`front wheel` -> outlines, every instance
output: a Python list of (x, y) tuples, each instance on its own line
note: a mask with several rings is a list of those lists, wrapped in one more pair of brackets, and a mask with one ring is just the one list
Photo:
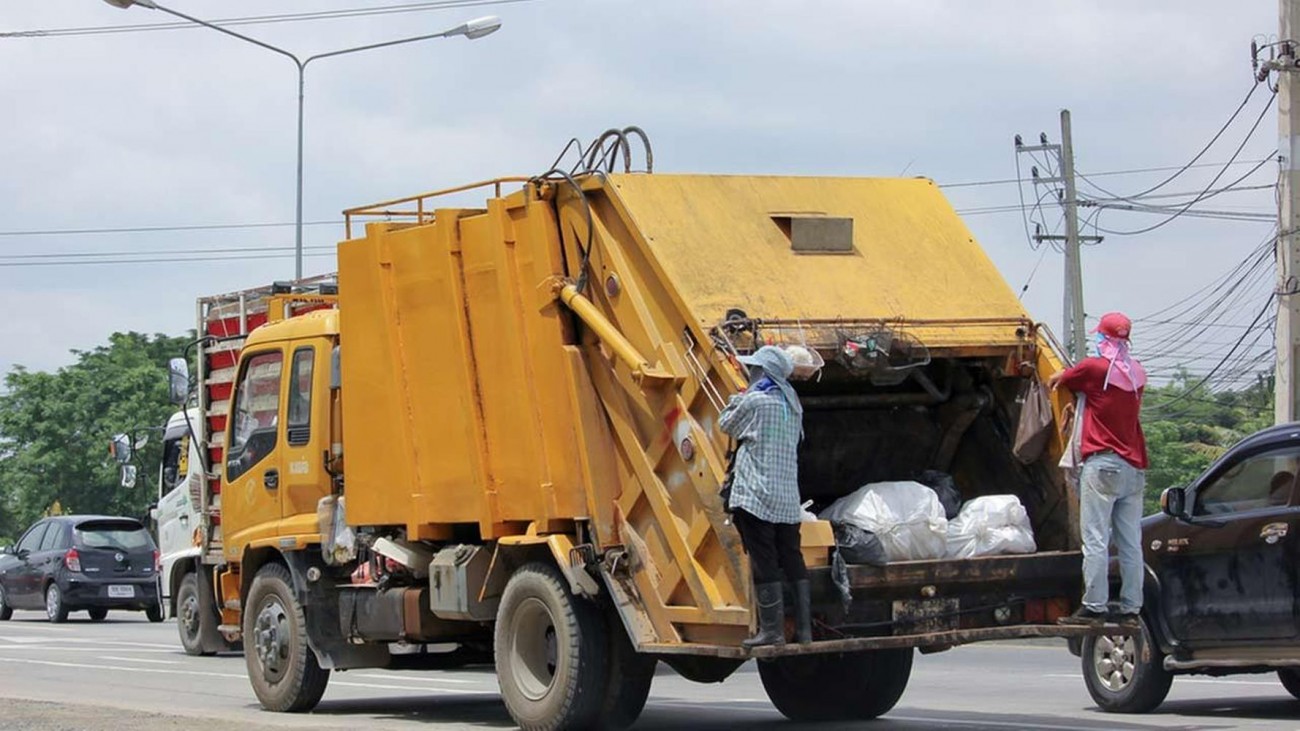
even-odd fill
[(188, 655), (199, 656), (215, 654), (211, 648), (220, 646), (222, 639), (218, 631), (215, 613), (209, 608), (204, 608), (201, 602), (197, 575), (191, 572), (185, 575), (178, 588), (176, 602), (176, 615), (178, 632), (182, 646)]
[(793, 656), (758, 662), (760, 677), (769, 698), (783, 715), (794, 721), (827, 721), (868, 720), (888, 712), (898, 702), (907, 686), (912, 666), (913, 651), (909, 648), (842, 654), (824, 654)]
[(13, 608), (8, 604), (5, 593), (5, 590), (2, 584), (0, 584), (0, 621), (6, 621), (12, 618)]
[(1293, 668), (1283, 668), (1278, 670), (1278, 675), (1281, 682), (1285, 689), (1295, 698), (1300, 699), (1300, 670)]
[(302, 712), (313, 709), (322, 697), (329, 679), (329, 671), (322, 669), (307, 642), (303, 609), (296, 599), (288, 569), (281, 564), (270, 564), (259, 570), (252, 583), (244, 611), (243, 628), (247, 672), (255, 693), (264, 709), (279, 712)]
[(1163, 655), (1152, 641), (1146, 618), (1142, 617), (1139, 634), (1087, 636), (1082, 643), (1082, 669), (1086, 686), (1093, 700), (1103, 711), (1115, 713), (1145, 713), (1160, 705), (1170, 691), (1173, 675), (1163, 667)]
[(549, 731), (584, 728), (594, 725), (603, 706), (623, 703), (617, 690), (609, 688), (607, 626), (596, 604), (572, 594), (558, 571), (547, 564), (531, 563), (514, 572), (506, 586), (496, 616), (494, 658), (502, 699), (515, 722), (526, 731)]
[(48, 620), (53, 623), (61, 623), (66, 622), (69, 613), (69, 609), (65, 604), (62, 592), (57, 583), (52, 583), (46, 588), (45, 599), (45, 606)]

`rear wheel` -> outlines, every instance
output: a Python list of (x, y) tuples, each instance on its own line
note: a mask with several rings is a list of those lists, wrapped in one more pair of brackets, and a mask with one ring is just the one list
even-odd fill
[(531, 563), (516, 571), (508, 582), (499, 605), (495, 630), (494, 657), (502, 698), (514, 721), (526, 731), (554, 731), (592, 726), (608, 700), (617, 705), (622, 683), (612, 688), (609, 675), (607, 626), (596, 604), (573, 595), (556, 569), (546, 564)]
[(67, 621), (69, 610), (64, 601), (62, 592), (57, 583), (50, 583), (46, 590), (45, 597), (45, 605), (47, 617), (51, 623), (62, 623)]
[(198, 583), (198, 576), (194, 573), (188, 573), (183, 578), (178, 589), (176, 603), (176, 615), (178, 632), (182, 646), (187, 654), (195, 656), (216, 654), (210, 648), (219, 647), (223, 641), (218, 631), (216, 618), (213, 612), (202, 607)]
[(644, 708), (649, 695), (657, 663), (654, 657), (637, 653), (615, 611), (611, 609), (606, 615), (608, 638), (608, 680), (601, 708), (597, 717), (599, 726), (604, 729), (624, 729), (635, 722)]
[(154, 623), (161, 623), (165, 618), (164, 610), (160, 602), (146, 608), (145, 613), (149, 622)]
[(0, 583), (0, 621), (8, 621), (12, 616), (13, 612), (13, 608), (8, 604), (3, 585)]
[(1163, 655), (1152, 643), (1145, 617), (1142, 617), (1140, 633), (1128, 635), (1085, 636), (1082, 647), (1082, 668), (1086, 687), (1096, 704), (1104, 711), (1116, 713), (1145, 713), (1160, 705), (1169, 692), (1173, 677), (1163, 666)]
[(104, 620), (107, 616), (109, 610), (105, 608), (92, 608), (88, 610), (89, 617), (92, 621), (99, 622)]
[(869, 720), (887, 712), (898, 702), (907, 685), (912, 667), (913, 651), (909, 648), (844, 654), (824, 654), (793, 656), (758, 662), (760, 677), (770, 700), (783, 715), (794, 721)]
[(270, 564), (259, 570), (252, 583), (244, 613), (243, 636), (246, 641), (245, 657), (248, 675), (256, 695), (265, 709), (280, 712), (301, 712), (313, 709), (322, 697), (329, 679), (329, 671), (321, 668), (307, 642), (303, 609), (293, 593), (289, 570), (281, 564)]
[(1284, 668), (1278, 670), (1278, 675), (1281, 682), (1285, 689), (1295, 698), (1300, 699), (1300, 670), (1293, 668)]

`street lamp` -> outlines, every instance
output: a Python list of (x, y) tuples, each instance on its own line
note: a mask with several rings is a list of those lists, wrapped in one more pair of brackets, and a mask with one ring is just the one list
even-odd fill
[(290, 52), (228, 29), (159, 5), (152, 0), (104, 0), (107, 4), (123, 9), (137, 6), (162, 12), (217, 31), (274, 52), (293, 61), (298, 69), (297, 183), (296, 190), (295, 247), (295, 278), (302, 279), (303, 243), (302, 239), (303, 217), (303, 147), (305, 72), (308, 65), (316, 60), (432, 39), (459, 36), (472, 40), (489, 35), (501, 27), (501, 20), (495, 16), (477, 18), (442, 32), (365, 45), (318, 54), (302, 59)]

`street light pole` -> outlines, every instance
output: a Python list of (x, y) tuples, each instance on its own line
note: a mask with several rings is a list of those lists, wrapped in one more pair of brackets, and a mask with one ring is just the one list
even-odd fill
[(470, 40), (481, 38), (494, 32), (500, 28), (501, 22), (496, 16), (488, 16), (472, 20), (445, 31), (349, 48), (317, 54), (303, 59), (292, 53), (259, 40), (163, 6), (151, 0), (103, 0), (114, 7), (127, 9), (134, 5), (162, 12), (250, 43), (285, 57), (294, 62), (298, 72), (297, 147), (295, 233), (295, 279), (303, 279), (303, 158), (305, 90), (305, 74), (307, 66), (313, 61), (338, 56), (439, 38), (463, 36)]

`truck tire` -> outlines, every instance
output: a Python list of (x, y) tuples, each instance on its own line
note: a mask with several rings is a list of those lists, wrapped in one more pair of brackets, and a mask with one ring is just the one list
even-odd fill
[(223, 639), (218, 631), (216, 618), (211, 609), (202, 607), (197, 574), (190, 572), (183, 577), (177, 590), (176, 607), (176, 615), (179, 638), (186, 654), (193, 656), (202, 656), (215, 654), (215, 650), (209, 649), (222, 646)]
[(1164, 655), (1153, 644), (1145, 616), (1141, 620), (1141, 633), (1131, 635), (1099, 636), (1085, 636), (1082, 646), (1082, 669), (1086, 687), (1094, 701), (1103, 711), (1114, 713), (1145, 713), (1160, 705), (1169, 692), (1173, 677), (1163, 666)]
[(1295, 698), (1300, 699), (1300, 670), (1293, 668), (1283, 668), (1278, 670), (1279, 679), (1286, 690)]
[(47, 586), (45, 594), (45, 607), (48, 620), (52, 623), (62, 623), (66, 622), (70, 610), (64, 601), (62, 592), (57, 583), (52, 582)]
[(272, 563), (261, 568), (252, 581), (243, 615), (243, 637), (247, 639), (245, 657), (248, 675), (255, 694), (264, 708), (276, 712), (302, 712), (313, 709), (322, 697), (329, 679), (329, 671), (322, 669), (308, 644), (303, 609), (293, 592), (290, 572), (284, 565)]
[(899, 700), (907, 685), (912, 667), (913, 651), (909, 648), (854, 653), (793, 656), (758, 662), (759, 674), (767, 695), (777, 709), (790, 720), (810, 722), (872, 719), (889, 711)]
[(502, 699), (515, 722), (525, 731), (555, 731), (592, 726), (609, 693), (608, 630), (599, 608), (588, 600), (572, 595), (558, 571), (545, 563), (530, 563), (517, 570), (508, 581), (499, 606), (495, 628), (494, 658)]
[(615, 610), (611, 608), (606, 613), (608, 644), (608, 681), (600, 710), (597, 716), (597, 723), (600, 728), (615, 731), (629, 727), (635, 722), (644, 708), (649, 695), (657, 663), (655, 657), (638, 653), (629, 638)]

